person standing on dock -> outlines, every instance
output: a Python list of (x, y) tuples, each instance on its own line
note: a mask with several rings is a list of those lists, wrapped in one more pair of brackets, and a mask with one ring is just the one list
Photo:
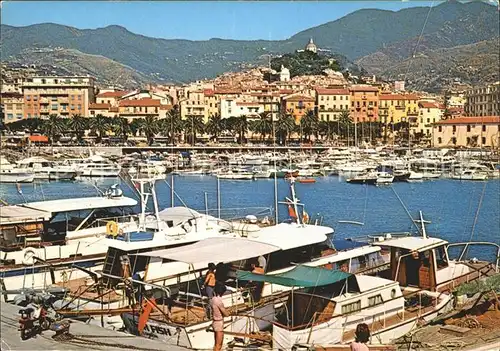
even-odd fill
[(205, 287), (205, 292), (209, 299), (212, 299), (214, 295), (214, 289), (216, 285), (215, 269), (216, 267), (214, 263), (209, 263), (208, 266), (208, 271), (205, 277), (204, 283)]
[(368, 325), (364, 323), (361, 323), (357, 325), (355, 335), (355, 342), (352, 342), (350, 346), (351, 350), (352, 351), (369, 351), (367, 344), (370, 338), (370, 331)]
[(226, 291), (226, 286), (217, 281), (214, 291), (214, 297), (210, 301), (213, 322), (212, 323), (212, 327), (214, 331), (214, 340), (215, 342), (213, 350), (218, 351), (222, 350), (223, 341), (224, 337), (224, 323), (223, 318), (230, 316), (225, 307), (223, 303), (222, 296)]

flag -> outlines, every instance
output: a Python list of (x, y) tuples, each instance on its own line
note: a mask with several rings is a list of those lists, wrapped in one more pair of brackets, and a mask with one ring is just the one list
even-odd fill
[(297, 218), (297, 214), (296, 214), (294, 209), (290, 204), (288, 207), (289, 216), (292, 218)]
[(303, 223), (306, 223), (306, 225), (309, 221), (309, 217), (308, 213), (304, 210), (303, 211)]

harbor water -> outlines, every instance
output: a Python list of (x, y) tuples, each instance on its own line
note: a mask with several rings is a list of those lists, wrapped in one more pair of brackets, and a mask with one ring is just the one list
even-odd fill
[[(297, 195), (311, 219), (334, 228), (336, 239), (368, 235), (385, 232), (417, 231), (417, 227), (412, 223), (410, 216), (417, 219), (421, 210), (425, 219), (432, 222), (426, 226), (428, 234), (453, 242), (471, 241), (490, 241), (500, 244), (500, 179), (479, 182), (442, 179), (416, 183), (394, 183), (388, 186), (350, 184), (336, 177), (319, 177), (314, 184), (296, 184)], [(82, 179), (72, 182), (41, 182), (17, 186), (13, 184), (0, 184), (0, 198), (10, 204), (44, 200), (98, 195), (98, 189), (104, 191), (111, 185), (119, 183), (126, 196), (136, 197), (131, 186), (118, 178), (101, 178), (97, 179)], [(274, 218), (274, 179), (261, 179), (253, 181), (237, 181), (219, 180), (221, 217), (234, 217), (239, 209), (245, 208), (245, 214), (256, 213)], [(210, 214), (217, 215), (218, 192), (217, 178), (212, 176), (174, 176), (174, 188), (176, 195), (175, 206), (185, 205), (203, 213), (208, 208)], [(170, 175), (164, 180), (159, 180), (156, 184), (160, 210), (171, 205)], [(278, 179), (278, 201), (284, 201), (290, 190), (289, 181)], [(287, 219), (288, 213), (286, 205), (278, 205), (280, 221)], [(482, 252), (473, 252), (480, 256)]]

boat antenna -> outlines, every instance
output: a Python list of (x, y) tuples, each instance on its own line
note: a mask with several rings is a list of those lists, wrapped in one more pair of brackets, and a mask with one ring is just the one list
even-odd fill
[[(271, 111), (270, 113), (272, 122), (273, 136), (273, 157), (274, 179), (274, 196), (275, 218), (275, 224), (278, 224), (278, 220), (279, 215), (278, 210), (278, 189), (277, 182), (276, 149), (276, 141), (275, 124), (274, 115), (272, 111), (273, 110), (273, 106), (271, 103)], [(271, 68), (271, 65), (269, 60), (269, 68)], [(279, 106), (278, 108), (278, 114), (279, 112)]]
[(393, 191), (397, 198), (400, 202), (406, 213), (410, 218), (412, 222), (415, 226), (420, 234), (423, 235), (422, 229), (416, 224), (414, 219), (411, 215), (408, 209), (405, 205), (404, 203), (395, 190), (394, 187), (391, 186), (392, 191)]
[(426, 239), (428, 238), (426, 230), (425, 224), (429, 224), (432, 222), (425, 220), (424, 220), (422, 211), (419, 211), (419, 219), (417, 220), (413, 220), (415, 224), (415, 222), (419, 222), (421, 225), (421, 233), (423, 238)]

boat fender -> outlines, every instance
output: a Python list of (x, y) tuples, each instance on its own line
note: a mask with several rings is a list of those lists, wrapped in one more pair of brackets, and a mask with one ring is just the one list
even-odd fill
[(106, 232), (107, 234), (112, 236), (115, 237), (117, 236), (119, 232), (119, 228), (117, 223), (114, 221), (108, 221), (106, 225)]
[(24, 253), (24, 257), (22, 262), (24, 266), (25, 265), (32, 265), (34, 264), (34, 260), (33, 258), (35, 255), (35, 251), (32, 249), (27, 249)]

